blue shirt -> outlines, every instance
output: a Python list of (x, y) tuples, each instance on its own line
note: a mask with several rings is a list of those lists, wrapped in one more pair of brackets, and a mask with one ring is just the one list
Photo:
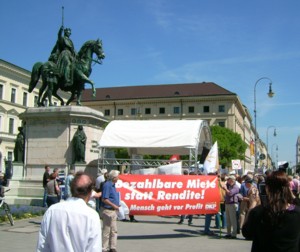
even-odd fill
[[(248, 190), (249, 190), (246, 186), (244, 181), (241, 185), (240, 192), (241, 193), (243, 197), (247, 197), (248, 195)], [(257, 184), (253, 182), (252, 185), (256, 187), (257, 189)]]
[[(108, 181), (103, 184), (102, 198), (103, 200), (108, 199), (109, 201), (117, 206), (120, 206), (120, 202), (119, 193), (116, 191), (115, 184), (111, 182), (113, 181)], [(112, 208), (110, 205), (106, 204), (102, 201), (101, 203), (102, 207), (109, 209), (113, 209)]]
[(247, 197), (248, 193), (248, 189), (245, 184), (245, 183), (244, 181), (241, 185), (240, 192), (241, 193), (243, 197)]

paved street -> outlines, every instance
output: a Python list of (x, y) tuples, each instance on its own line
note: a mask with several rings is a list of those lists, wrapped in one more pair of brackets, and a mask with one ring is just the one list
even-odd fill
[[(118, 222), (119, 235), (118, 240), (118, 252), (141, 252), (184, 251), (190, 252), (209, 251), (225, 251), (236, 252), (250, 251), (251, 246), (251, 242), (244, 240), (240, 234), (237, 240), (229, 240), (215, 236), (204, 236), (199, 233), (199, 230), (203, 230), (204, 226), (204, 216), (194, 217), (192, 226), (187, 226), (187, 219), (183, 225), (177, 225), (179, 219), (175, 217), (141, 216), (135, 216), (139, 223), (123, 222)], [(0, 243), (1, 251), (14, 251), (30, 252), (35, 251), (36, 242), (41, 218), (31, 219), (16, 221), (15, 226), (11, 227), (9, 223), (4, 223), (0, 224)], [(214, 220), (211, 224), (214, 225)], [(217, 232), (218, 230), (211, 229)]]

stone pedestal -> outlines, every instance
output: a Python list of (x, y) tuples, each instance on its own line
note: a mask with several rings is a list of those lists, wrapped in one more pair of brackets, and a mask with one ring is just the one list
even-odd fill
[(103, 127), (107, 122), (102, 113), (96, 110), (82, 106), (66, 106), (62, 107), (29, 108), (18, 117), (25, 123), (24, 129), (26, 141), (25, 144), (25, 158), (24, 165), (25, 169), (24, 174), (26, 179), (42, 179), (45, 164), (49, 165), (52, 169), (57, 167), (64, 170), (67, 174), (67, 170), (75, 166), (72, 142), (72, 139), (79, 125), (82, 125), (87, 138), (85, 156), (85, 163), (80, 164), (82, 170), (96, 170), (92, 173), (97, 173), (98, 148), (98, 144), (103, 132)]
[(13, 164), (13, 174), (12, 179), (14, 180), (18, 180), (23, 179), (24, 175), (24, 164), (21, 162), (15, 162), (11, 163)]

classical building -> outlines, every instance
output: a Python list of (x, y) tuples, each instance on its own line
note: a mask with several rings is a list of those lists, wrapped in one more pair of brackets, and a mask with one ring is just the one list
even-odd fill
[[(28, 87), (31, 77), (31, 72), (1, 59), (0, 60), (0, 139), (3, 141), (0, 145), (0, 151), (2, 155), (1, 161), (0, 172), (4, 167), (4, 160), (14, 160), (13, 152), (16, 138), (18, 131), (18, 127), (22, 126), (22, 123), (18, 116), (26, 110), (26, 108), (36, 106), (38, 97), (39, 88), (41, 87), (40, 81), (32, 93), (28, 93)], [(54, 104), (58, 105), (58, 100), (53, 98)]]
[(248, 146), (243, 164), (243, 169), (253, 169), (254, 165), (254, 157), (251, 153), (251, 142), (254, 138), (254, 129), (252, 125), (252, 119), (247, 107), (243, 105), (238, 96), (238, 95), (212, 82), (205, 82), (201, 83), (174, 84), (164, 85), (126, 86), (121, 87), (101, 88), (97, 88), (96, 97), (91, 99), (91, 94), (92, 90), (85, 90), (82, 101), (84, 105), (92, 108), (101, 111), (108, 120), (119, 120), (138, 119), (136, 120), (161, 119), (200, 119), (207, 120), (210, 125), (217, 125), (228, 128), (239, 134)]

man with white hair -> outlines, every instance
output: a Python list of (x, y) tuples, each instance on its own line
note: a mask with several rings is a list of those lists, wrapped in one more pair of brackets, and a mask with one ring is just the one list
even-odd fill
[(115, 170), (111, 170), (108, 175), (108, 180), (104, 183), (102, 193), (101, 213), (103, 222), (102, 229), (102, 252), (116, 252), (117, 240), (117, 211), (119, 211), (120, 201), (119, 193), (116, 190), (115, 185), (118, 180), (119, 176), (119, 171)]

